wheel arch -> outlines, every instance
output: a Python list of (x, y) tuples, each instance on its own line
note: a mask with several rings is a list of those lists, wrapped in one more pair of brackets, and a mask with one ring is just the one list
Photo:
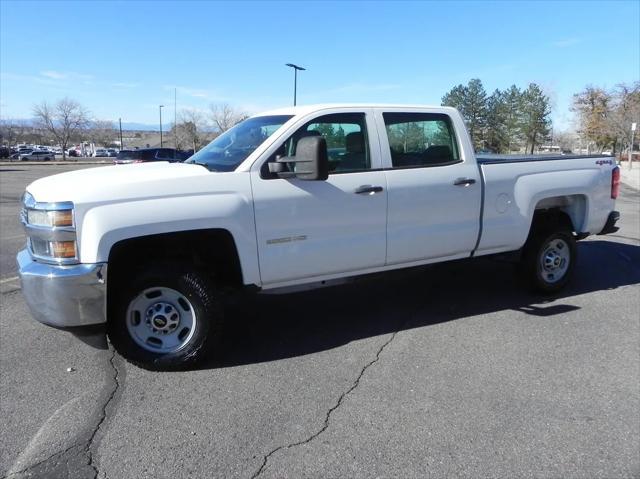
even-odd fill
[(530, 231), (541, 223), (549, 224), (551, 222), (569, 227), (574, 232), (579, 233), (583, 231), (587, 222), (588, 200), (587, 196), (583, 194), (567, 195), (553, 196), (540, 199), (536, 202), (531, 219), (530, 227)]
[(171, 261), (188, 261), (194, 264), (196, 268), (210, 275), (217, 283), (225, 286), (240, 287), (243, 283), (243, 275), (237, 246), (231, 233), (224, 229), (201, 229), (176, 232), (155, 234), (124, 239), (117, 242), (110, 249), (108, 258), (109, 272), (109, 286), (116, 284), (125, 276), (150, 261), (156, 260)]

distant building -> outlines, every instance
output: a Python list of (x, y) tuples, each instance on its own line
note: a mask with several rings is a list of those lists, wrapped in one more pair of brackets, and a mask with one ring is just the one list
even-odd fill
[(556, 145), (540, 145), (538, 149), (539, 153), (546, 153), (544, 152), (551, 153), (560, 153), (562, 152), (562, 148), (560, 146)]

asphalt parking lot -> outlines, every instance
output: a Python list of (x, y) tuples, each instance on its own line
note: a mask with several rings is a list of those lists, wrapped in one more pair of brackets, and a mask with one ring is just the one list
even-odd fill
[(337, 287), (290, 295), (257, 296), (231, 309), (222, 360), (190, 372), (153, 373), (125, 363), (110, 349), (99, 330), (77, 336), (41, 325), (30, 318), (17, 283), (14, 256), (25, 242), (17, 218), (20, 196), (26, 184), (39, 177), (79, 166), (0, 166), (0, 477), (93, 477), (108, 478), (231, 477), (332, 477), (482, 477), (607, 478), (640, 477), (640, 193), (623, 185), (617, 207), (622, 215), (620, 232), (579, 242), (579, 261), (573, 283), (557, 297), (534, 296), (521, 288), (509, 263), (483, 259), (413, 270)]

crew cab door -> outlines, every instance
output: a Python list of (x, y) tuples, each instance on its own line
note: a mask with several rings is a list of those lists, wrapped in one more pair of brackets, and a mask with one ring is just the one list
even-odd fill
[(461, 139), (456, 133), (452, 119), (445, 113), (427, 113), (423, 111), (385, 110), (376, 110), (376, 120), (380, 134), (382, 156), (388, 188), (387, 265), (400, 264), (442, 258), (452, 259), (469, 256), (473, 250), (478, 237), (481, 199), (481, 178), (472, 152), (461, 148)]
[[(309, 117), (284, 141), (270, 149), (265, 160), (253, 167), (251, 173), (261, 279), (264, 286), (307, 278), (356, 271), (384, 265), (386, 244), (386, 211), (387, 193), (384, 173), (381, 169), (380, 152), (372, 110), (337, 111)], [(269, 172), (267, 163), (279, 155), (288, 156), (294, 155), (297, 142), (301, 137), (323, 135), (327, 142), (330, 171), (327, 181), (306, 181), (295, 178), (279, 178)]]

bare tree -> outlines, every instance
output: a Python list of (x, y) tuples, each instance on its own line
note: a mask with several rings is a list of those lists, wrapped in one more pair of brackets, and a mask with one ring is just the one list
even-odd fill
[(612, 105), (613, 101), (611, 93), (601, 88), (589, 85), (581, 92), (574, 95), (571, 110), (576, 113), (579, 124), (579, 128), (578, 132), (582, 139), (586, 140), (588, 153), (590, 151), (591, 145), (595, 145), (598, 152), (602, 152), (604, 148), (612, 144), (614, 139), (609, 128), (609, 119), (613, 109)]
[(245, 118), (247, 116), (242, 112), (225, 103), (221, 103), (219, 104), (210, 104), (210, 118), (212, 121), (214, 127), (221, 133), (226, 131)]
[(201, 147), (205, 140), (205, 136), (204, 132), (205, 126), (205, 119), (203, 114), (199, 111), (195, 109), (183, 109), (180, 114), (180, 122), (177, 126), (176, 135), (177, 133), (176, 149), (179, 141), (181, 147), (184, 143), (195, 152)]
[(1, 143), (11, 147), (22, 142), (25, 137), (29, 132), (29, 127), (24, 121), (16, 120), (5, 120), (0, 125), (0, 135)]
[(114, 125), (111, 121), (104, 121), (98, 120), (92, 122), (90, 126), (90, 138), (96, 145), (100, 145), (105, 147), (109, 147), (113, 144), (116, 137), (116, 132)]
[(575, 145), (579, 144), (579, 139), (577, 133), (570, 131), (556, 131), (553, 136), (554, 142), (564, 151), (571, 151), (574, 149)]
[(611, 135), (615, 138), (614, 143), (614, 153), (616, 152), (616, 148), (619, 144), (621, 152), (625, 147), (630, 149), (631, 137), (631, 124), (634, 122), (638, 123), (640, 120), (640, 82), (636, 82), (630, 85), (622, 84), (617, 85), (612, 95), (613, 99), (613, 110), (608, 118), (608, 125)]
[(63, 159), (66, 159), (66, 151), (71, 137), (81, 130), (85, 129), (89, 123), (88, 117), (89, 113), (84, 107), (74, 100), (67, 98), (60, 100), (53, 106), (44, 101), (40, 104), (33, 107), (33, 113), (37, 122), (41, 128), (49, 132), (55, 139), (61, 147), (63, 152)]

